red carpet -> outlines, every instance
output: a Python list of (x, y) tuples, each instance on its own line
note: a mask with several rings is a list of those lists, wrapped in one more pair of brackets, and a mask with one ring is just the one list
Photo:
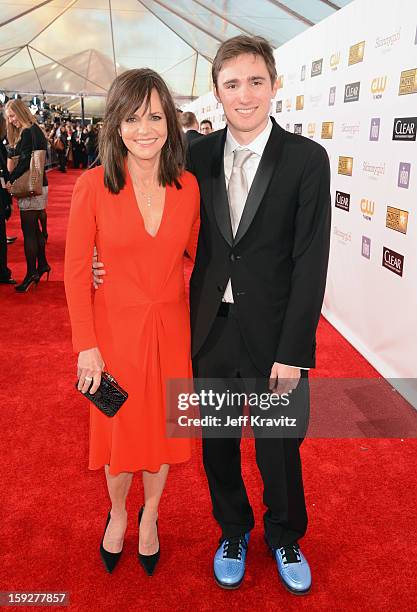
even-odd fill
[[(273, 560), (267, 556), (263, 542), (261, 487), (251, 440), (242, 443), (244, 474), (257, 522), (251, 538), (245, 581), (239, 590), (226, 593), (215, 585), (212, 576), (212, 558), (219, 534), (211, 513), (198, 442), (191, 462), (172, 468), (160, 510), (161, 561), (152, 579), (145, 576), (136, 559), (137, 534), (136, 515), (143, 496), (137, 475), (128, 501), (129, 523), (122, 560), (114, 575), (106, 575), (97, 551), (109, 508), (103, 472), (87, 470), (88, 424), (85, 401), (73, 391), (76, 358), (72, 352), (62, 279), (62, 262), (69, 197), (77, 172), (71, 171), (66, 175), (50, 172), (49, 234), (48, 255), (53, 271), (50, 282), (42, 282), (35, 291), (18, 296), (11, 287), (0, 287), (1, 381), (1, 407), (2, 455), (0, 480), (2, 491), (0, 591), (70, 591), (70, 610), (186, 611), (191, 610), (356, 610), (361, 608), (367, 611), (415, 610), (417, 575), (415, 521), (417, 511), (415, 479), (416, 443), (415, 439), (307, 439), (302, 448), (306, 496), (310, 520), (308, 534), (301, 543), (314, 572), (312, 594), (301, 599), (287, 593), (279, 583)], [(318, 374), (322, 376), (371, 378), (379, 376), (326, 321), (320, 321)], [(24, 274), (22, 240), (16, 211), (7, 231), (19, 238), (9, 249), (9, 262), (18, 281)]]

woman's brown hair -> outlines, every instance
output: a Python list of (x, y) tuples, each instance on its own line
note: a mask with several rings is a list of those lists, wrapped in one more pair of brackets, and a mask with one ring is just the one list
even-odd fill
[(114, 80), (108, 93), (103, 126), (99, 134), (99, 156), (104, 169), (104, 181), (107, 188), (113, 193), (118, 194), (126, 183), (125, 166), (125, 160), (128, 151), (120, 135), (120, 126), (123, 120), (132, 115), (144, 104), (149, 108), (151, 93), (154, 88), (158, 92), (167, 123), (167, 139), (162, 148), (159, 162), (158, 181), (163, 186), (175, 184), (178, 189), (182, 187), (178, 180), (184, 168), (185, 148), (183, 135), (178, 122), (175, 104), (164, 80), (155, 72), (149, 68), (127, 70)]
[(31, 113), (29, 109), (21, 99), (11, 99), (6, 103), (5, 108), (6, 116), (9, 109), (15, 114), (21, 126), (19, 129), (8, 121), (7, 124), (7, 138), (8, 142), (11, 146), (15, 146), (20, 139), (23, 129), (30, 128), (33, 124), (37, 124), (37, 120)]

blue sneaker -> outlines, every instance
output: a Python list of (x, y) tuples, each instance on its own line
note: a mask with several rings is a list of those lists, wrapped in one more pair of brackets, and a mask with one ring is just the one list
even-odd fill
[(279, 575), (282, 582), (287, 590), (294, 594), (303, 595), (309, 592), (311, 587), (311, 572), (307, 560), (301, 551), (297, 543), (278, 548), (272, 547), (267, 543), (276, 561)]
[(239, 587), (244, 577), (245, 571), (245, 563), (250, 533), (248, 532), (244, 535), (220, 540), (220, 546), (215, 554), (213, 566), (214, 568), (214, 575), (217, 585), (226, 589), (235, 589)]

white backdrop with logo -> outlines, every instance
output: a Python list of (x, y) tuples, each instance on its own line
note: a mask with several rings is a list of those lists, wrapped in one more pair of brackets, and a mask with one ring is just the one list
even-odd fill
[[(417, 28), (417, 3), (413, 0), (397, 0), (396, 4), (375, 0), (356, 0), (324, 21), (288, 42), (276, 51), (280, 87), (271, 111), (283, 128), (314, 139), (327, 148), (331, 165), (332, 225), (331, 254), (323, 314), (385, 378), (402, 379), (417, 378)], [(224, 126), (223, 109), (210, 92), (187, 106), (200, 118), (214, 119), (214, 130)], [(397, 382), (401, 391), (415, 404), (416, 388), (412, 380)]]

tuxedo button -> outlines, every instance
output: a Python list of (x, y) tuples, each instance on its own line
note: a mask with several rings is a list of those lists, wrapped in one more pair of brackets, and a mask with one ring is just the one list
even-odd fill
[(233, 262), (236, 260), (236, 257), (233, 252), (232, 254), (231, 252), (230, 257), (230, 261)]
[(236, 293), (236, 296), (241, 296), (245, 295), (245, 292), (244, 291), (240, 291)]

